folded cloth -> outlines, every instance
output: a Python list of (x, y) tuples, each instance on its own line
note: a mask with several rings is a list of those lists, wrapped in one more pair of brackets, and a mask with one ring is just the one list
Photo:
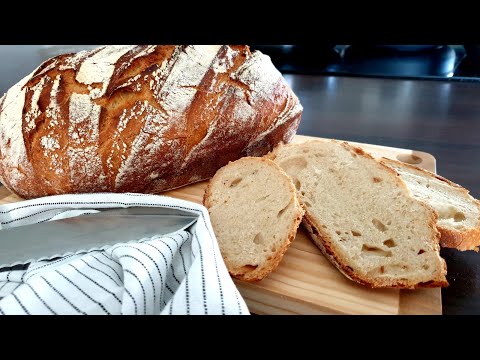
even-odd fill
[[(0, 229), (36, 223), (66, 217), (77, 216), (104, 208), (137, 206), (158, 207), (181, 210), (197, 217), (197, 221), (187, 229), (166, 235), (140, 239), (100, 249), (79, 249), (77, 253), (57, 254), (25, 264), (12, 262), (0, 269), (0, 314), (249, 314), (247, 307), (229, 275), (221, 256), (206, 208), (192, 202), (161, 196), (138, 194), (120, 194), (102, 193), (52, 196), (0, 206)], [(0, 252), (2, 242), (0, 230)]]

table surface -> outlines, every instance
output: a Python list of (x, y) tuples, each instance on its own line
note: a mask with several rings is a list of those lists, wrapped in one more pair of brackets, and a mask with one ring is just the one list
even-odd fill
[[(469, 189), (474, 197), (480, 198), (480, 168), (477, 163), (480, 158), (480, 84), (474, 83), (347, 77), (293, 75), (286, 74), (285, 77), (299, 98), (304, 108), (302, 119), (297, 134), (340, 139), (423, 151), (431, 154), (437, 158), (437, 173)], [(449, 287), (442, 290), (443, 314), (480, 314), (480, 254), (472, 251), (462, 252), (451, 249), (442, 249), (441, 253), (447, 263)]]

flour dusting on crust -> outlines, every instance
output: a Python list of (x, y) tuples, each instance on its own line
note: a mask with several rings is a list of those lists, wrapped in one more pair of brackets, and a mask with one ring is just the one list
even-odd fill
[[(134, 160), (138, 158), (138, 154), (148, 143), (147, 152), (143, 155), (145, 166), (149, 166), (167, 139), (163, 139), (163, 133), (169, 128), (176, 126), (178, 132), (187, 131), (186, 122), (187, 108), (191, 103), (197, 91), (197, 87), (204, 77), (222, 46), (190, 46), (182, 50), (177, 49), (174, 65), (169, 70), (169, 74), (165, 81), (160, 81), (164, 78), (163, 74), (169, 65), (163, 62), (161, 67), (153, 73), (150, 82), (150, 87), (166, 114), (151, 107), (146, 110), (146, 120), (144, 124), (144, 130), (137, 136), (127, 159), (123, 160), (115, 182), (115, 188), (122, 187), (127, 180), (131, 177), (133, 172), (138, 172), (138, 168), (133, 167)], [(171, 152), (175, 154), (174, 158), (184, 155), (176, 148), (171, 148)], [(179, 146), (179, 141), (168, 141), (170, 147)]]
[(185, 111), (192, 101), (197, 91), (196, 86), (198, 86), (205, 75), (221, 47), (222, 46), (187, 46), (179, 55), (167, 79), (158, 94), (157, 99), (169, 116), (184, 116)]
[(41, 113), (38, 103), (41, 94), (43, 90), (46, 83), (52, 80), (48, 77), (44, 75), (38, 83), (30, 89), (33, 90), (33, 94), (31, 98), (30, 106), (28, 110), (25, 114), (25, 121), (26, 125), (25, 130), (27, 133), (35, 129), (36, 125), (35, 120)]
[(279, 81), (283, 79), (281, 74), (273, 65), (269, 57), (257, 51), (253, 53), (235, 73), (231, 74), (231, 78), (240, 82), (248, 86), (252, 94), (251, 102), (254, 104), (255, 102), (266, 94), (272, 94)]
[(25, 96), (26, 90), (24, 86), (32, 76), (32, 72), (15, 85), (6, 93), (0, 115), (0, 145), (2, 157), (2, 165), (4, 168), (4, 177), (8, 177), (8, 182), (11, 188), (15, 188), (19, 183), (32, 173), (32, 168), (31, 164), (27, 162), (26, 149), (23, 135), (22, 122), (22, 114), (25, 101)]
[(117, 60), (128, 52), (135, 48), (135, 46), (129, 45), (124, 45), (122, 46), (107, 46), (105, 47), (94, 55), (86, 59), (82, 64), (76, 76), (76, 80), (81, 83), (88, 85), (99, 83), (102, 85), (101, 89), (92, 89), (90, 93), (93, 99), (103, 96), (108, 87), (112, 75), (114, 71)]
[(70, 145), (67, 150), (69, 161), (71, 182), (76, 184), (81, 190), (90, 191), (92, 182), (97, 182), (98, 189), (106, 189), (105, 184), (106, 178), (102, 166), (101, 158), (98, 152), (99, 146), (99, 123), (101, 107), (93, 102), (87, 94), (73, 94), (70, 99), (69, 114), (70, 123), (69, 121), (68, 135), (71, 140)]

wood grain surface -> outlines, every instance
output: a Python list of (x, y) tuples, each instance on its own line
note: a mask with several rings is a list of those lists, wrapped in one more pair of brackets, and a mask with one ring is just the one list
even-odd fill
[[(285, 255), (279, 267), (265, 279), (257, 283), (247, 283), (235, 280), (236, 284), (246, 301), (251, 313), (262, 314), (442, 314), (441, 289), (400, 290), (394, 289), (371, 289), (353, 282), (341, 274), (321, 253), (311, 241), (304, 230), (300, 228), (296, 238)], [(431, 171), (435, 171), (436, 165), (434, 157), (426, 153), (409, 150), (355, 143), (376, 156), (381, 156), (408, 161)], [(202, 182), (164, 193), (165, 195), (201, 203), (207, 182)], [(16, 202), (22, 200), (1, 187), (0, 192), (0, 203)], [(297, 135), (293, 142), (302, 142), (312, 138)]]

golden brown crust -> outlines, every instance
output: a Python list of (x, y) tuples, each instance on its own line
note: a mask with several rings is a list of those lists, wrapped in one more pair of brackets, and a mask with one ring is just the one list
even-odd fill
[[(437, 224), (437, 227), (441, 234), (440, 240), (440, 244), (442, 247), (455, 248), (462, 251), (470, 250), (479, 251), (480, 241), (480, 227), (463, 230), (449, 229)], [(470, 196), (470, 192), (462, 186), (434, 173), (416, 166), (391, 159), (386, 158), (382, 158), (381, 162), (388, 166), (388, 162), (423, 173), (426, 176), (435, 178), (451, 186), (464, 193), (466, 197), (471, 197), (480, 210), (480, 201)]]
[(243, 156), (262, 156), (273, 148), (279, 141), (289, 142), (296, 131), (301, 117), (302, 109), (298, 99), (268, 58), (242, 45), (228, 46), (143, 46), (106, 47), (80, 53), (60, 55), (47, 61), (6, 94), (0, 105), (0, 176), (7, 187), (21, 197), (28, 198), (65, 193), (102, 192), (132, 192), (157, 193), (210, 178), (217, 169)]
[[(300, 203), (294, 185), (284, 170), (272, 161), (265, 157), (255, 158), (257, 160), (265, 163), (273, 167), (278, 171), (280, 175), (285, 177), (290, 188), (290, 193), (293, 198), (297, 215), (295, 219), (292, 223), (286, 240), (269, 260), (264, 264), (255, 268), (249, 265), (240, 267), (240, 268), (231, 266), (228, 260), (224, 258), (225, 263), (230, 274), (234, 277), (240, 280), (250, 282), (256, 282), (261, 280), (278, 267), (285, 253), (296, 236), (297, 230), (301, 222), (304, 215), (304, 208)], [(203, 200), (203, 204), (210, 212), (210, 208), (214, 205), (211, 202), (212, 187), (215, 186), (216, 179), (221, 176), (224, 171), (226, 171), (226, 167), (222, 167), (209, 182), (205, 190)], [(236, 162), (248, 161), (250, 157), (244, 157)]]
[(461, 251), (472, 250), (478, 252), (480, 244), (480, 229), (476, 228), (462, 231), (449, 229), (441, 226), (437, 226), (441, 233), (440, 243), (442, 247), (454, 248)]

